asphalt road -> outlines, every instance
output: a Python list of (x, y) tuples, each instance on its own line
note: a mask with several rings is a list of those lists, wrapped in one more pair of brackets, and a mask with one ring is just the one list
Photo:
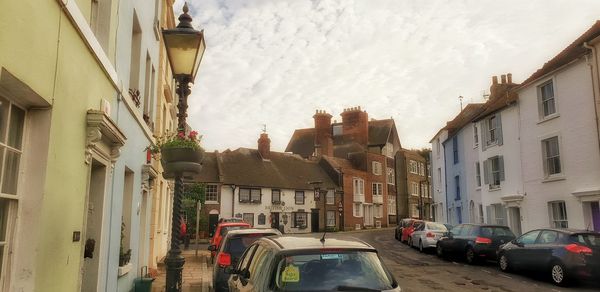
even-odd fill
[(422, 253), (395, 240), (393, 228), (358, 232), (339, 233), (334, 236), (343, 237), (355, 237), (367, 242), (377, 248), (386, 265), (391, 269), (404, 291), (512, 291), (516, 292), (551, 291), (600, 291), (600, 278), (593, 282), (580, 283), (573, 287), (566, 288), (558, 287), (546, 281), (542, 275), (507, 273), (501, 272), (497, 267), (495, 262), (489, 262), (473, 266), (468, 265), (458, 259), (450, 261), (439, 259), (432, 250), (427, 253)]

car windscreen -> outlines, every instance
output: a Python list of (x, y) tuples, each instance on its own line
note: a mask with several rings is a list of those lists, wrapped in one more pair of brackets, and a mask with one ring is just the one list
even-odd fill
[(319, 252), (283, 256), (277, 263), (273, 281), (274, 291), (299, 291), (346, 290), (359, 291), (363, 289), (388, 290), (393, 289), (394, 283), (393, 279), (383, 266), (375, 251), (323, 251)]
[(224, 236), (228, 231), (241, 229), (244, 228), (248, 228), (245, 226), (226, 226), (222, 227), (220, 232), (221, 236)]
[(588, 233), (584, 234), (575, 234), (571, 236), (572, 240), (579, 243), (592, 247), (600, 247), (600, 234)]
[(255, 234), (246, 234), (227, 239), (224, 249), (225, 252), (230, 254), (234, 258), (239, 258), (243, 253), (246, 249), (249, 246), (261, 237), (265, 236), (276, 235), (273, 233), (257, 233)]
[(437, 231), (447, 231), (447, 229), (445, 225), (438, 223), (426, 223), (427, 228), (428, 230)]
[(486, 227), (481, 227), (481, 236), (488, 237), (501, 236), (505, 236), (514, 237), (514, 235), (511, 230), (507, 227), (503, 227), (499, 226), (489, 227), (490, 226)]

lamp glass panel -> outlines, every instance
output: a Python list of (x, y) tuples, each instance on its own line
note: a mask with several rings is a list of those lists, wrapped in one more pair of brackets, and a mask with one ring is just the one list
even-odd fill
[[(199, 49), (198, 47), (199, 52), (194, 65), (193, 71), (192, 78), (195, 78), (196, 75), (201, 61), (205, 50), (205, 42), (202, 40), (199, 45)], [(192, 82), (194, 81), (193, 79)]]
[(167, 48), (167, 52), (170, 58), (172, 69), (174, 75), (189, 75), (193, 76), (196, 58), (201, 40), (201, 35), (195, 34), (165, 34), (164, 37)]

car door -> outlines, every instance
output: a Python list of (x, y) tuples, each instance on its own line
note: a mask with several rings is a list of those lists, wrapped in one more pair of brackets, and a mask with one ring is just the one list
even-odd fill
[(454, 252), (454, 248), (457, 236), (459, 236), (462, 228), (463, 228), (463, 224), (456, 226), (449, 231), (449, 234), (440, 241), (440, 244), (445, 252), (449, 253), (453, 253)]
[(262, 244), (259, 244), (251, 260), (250, 265), (248, 269), (249, 273), (249, 277), (248, 282), (241, 291), (266, 291), (268, 288), (268, 281), (270, 277), (271, 271), (271, 266), (273, 258), (273, 250), (267, 246)]
[(453, 248), (455, 253), (463, 253), (466, 249), (466, 248), (470, 241), (474, 239), (473, 233), (475, 232), (475, 226), (469, 224), (465, 224), (461, 230), (458, 236), (455, 236), (455, 242)]
[(412, 240), (413, 241), (409, 244), (412, 246), (418, 246), (419, 240), (423, 238), (425, 227), (425, 223), (423, 222), (416, 222), (414, 228), (414, 230), (411, 236)]
[(530, 246), (530, 250), (529, 255), (527, 260), (529, 268), (534, 269), (542, 269), (548, 266), (552, 258), (553, 251), (557, 246), (559, 242), (559, 232), (552, 230), (543, 230), (538, 237), (534, 245)]
[(241, 288), (243, 288), (242, 281), (244, 278), (242, 274), (248, 271), (250, 261), (257, 247), (257, 244), (253, 244), (245, 251), (240, 260), (236, 269), (236, 274), (231, 275), (228, 282), (230, 291), (242, 291)]
[(510, 248), (507, 248), (505, 252), (511, 265), (517, 268), (529, 268), (530, 263), (527, 258), (539, 235), (542, 230), (534, 230), (524, 234), (518, 238), (511, 244)]

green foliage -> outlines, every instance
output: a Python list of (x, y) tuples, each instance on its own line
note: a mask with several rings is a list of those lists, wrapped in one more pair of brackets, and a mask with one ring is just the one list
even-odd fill
[[(183, 210), (186, 215), (187, 221), (187, 229), (189, 234), (196, 234), (196, 205), (198, 201), (204, 206), (205, 200), (205, 184), (195, 183), (197, 184), (191, 184), (185, 185), (182, 201)], [(201, 214), (204, 212), (201, 212), (200, 221), (200, 230), (208, 231), (208, 223), (206, 218)]]
[(156, 154), (160, 153), (162, 149), (177, 148), (187, 148), (197, 150), (202, 149), (200, 145), (201, 138), (196, 131), (191, 131), (187, 136), (184, 131), (179, 131), (174, 133), (167, 132), (162, 136), (159, 137), (155, 136), (156, 140), (156, 143), (145, 148), (150, 151), (151, 153)]

